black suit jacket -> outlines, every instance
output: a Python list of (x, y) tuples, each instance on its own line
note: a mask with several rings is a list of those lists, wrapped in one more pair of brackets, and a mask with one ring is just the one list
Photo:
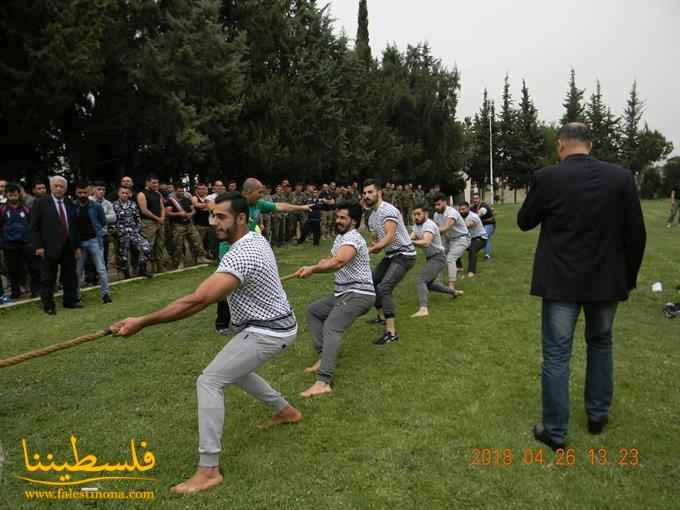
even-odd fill
[[(49, 195), (34, 202), (31, 212), (32, 240), (35, 249), (44, 249), (46, 258), (56, 259), (60, 258), (66, 238), (63, 237), (58, 212), (52, 196)], [(69, 239), (73, 250), (80, 248), (80, 243), (76, 220), (78, 212), (75, 205), (68, 199), (64, 197), (64, 205), (68, 219), (69, 229)]]
[(536, 172), (528, 195), (518, 214), (518, 226), (525, 231), (541, 225), (540, 235), (535, 255), (531, 293), (546, 299), (580, 303), (627, 300), (630, 289), (635, 289), (646, 243), (646, 233), (639, 199), (631, 171), (584, 155), (573, 155), (556, 165), (544, 168)]

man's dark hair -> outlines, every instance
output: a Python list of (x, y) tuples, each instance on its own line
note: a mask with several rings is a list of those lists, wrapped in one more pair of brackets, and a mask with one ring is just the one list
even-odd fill
[(578, 122), (571, 122), (564, 125), (558, 132), (558, 139), (565, 141), (574, 141), (584, 143), (588, 143), (592, 141), (592, 135), (590, 130), (586, 124)]
[(441, 201), (448, 202), (447, 197), (444, 193), (436, 193), (433, 200), (434, 202)]
[(237, 216), (242, 213), (246, 215), (247, 219), (249, 216), (249, 205), (247, 200), (241, 193), (237, 192), (225, 192), (218, 195), (215, 199), (214, 203), (218, 204), (229, 201), (232, 212)]
[(145, 179), (146, 182), (149, 182), (153, 180), (157, 180), (159, 179), (158, 175), (157, 175), (153, 173), (148, 173)]
[(417, 203), (414, 207), (414, 211), (416, 209), (420, 209), (430, 214), (432, 213), (432, 209), (430, 205), (426, 203), (422, 203), (421, 201), (421, 203)]
[(93, 181), (95, 182), (93, 183), (95, 187), (102, 187), (106, 188), (106, 184), (104, 181), (98, 180), (97, 181)]
[(207, 188), (207, 183), (202, 181), (199, 181), (196, 186), (196, 187), (201, 186), (206, 186)]
[(379, 192), (382, 188), (381, 183), (379, 179), (366, 179), (363, 183), (363, 188), (370, 186), (374, 186)]
[(21, 188), (19, 184), (15, 182), (10, 182), (8, 183), (7, 183), (5, 191), (6, 193), (7, 194), (16, 192), (19, 193), (21, 192)]
[(118, 190), (124, 189), (131, 192), (132, 193), (131, 189), (125, 186), (121, 185), (119, 185), (118, 188)]
[(342, 201), (337, 205), (336, 210), (347, 210), (350, 217), (355, 223), (357, 228), (360, 226), (363, 213), (363, 210), (361, 206), (358, 202), (351, 200), (353, 201)]
[(90, 182), (89, 181), (81, 180), (79, 181), (78, 181), (75, 187), (75, 189), (86, 189), (90, 186)]

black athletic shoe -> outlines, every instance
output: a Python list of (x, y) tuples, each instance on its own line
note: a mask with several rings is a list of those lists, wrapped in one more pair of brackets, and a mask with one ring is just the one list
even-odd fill
[(390, 332), (385, 332), (383, 335), (373, 342), (375, 346), (376, 345), (384, 345), (390, 343), (396, 342), (399, 340), (399, 336), (397, 332), (393, 336)]
[(385, 319), (381, 319), (380, 317), (376, 317), (375, 319), (369, 320), (368, 319), (367, 324), (378, 325), (385, 325)]
[(224, 335), (228, 334), (230, 326), (230, 318), (231, 316), (229, 307), (227, 301), (219, 301), (217, 304), (217, 313), (215, 321), (215, 329), (217, 333)]
[(109, 294), (105, 294), (102, 298), (103, 305), (104, 304), (111, 304), (112, 302), (112, 300)]

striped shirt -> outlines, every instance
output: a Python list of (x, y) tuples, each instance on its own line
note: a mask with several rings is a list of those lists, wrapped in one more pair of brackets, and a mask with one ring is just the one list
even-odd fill
[(297, 322), (280, 280), (276, 260), (269, 244), (262, 235), (250, 232), (231, 245), (229, 252), (222, 258), (216, 273), (230, 273), (241, 282), (240, 286), (227, 297), (231, 313), (232, 324), (237, 331), (247, 330), (272, 336), (289, 336), (297, 333)]
[(335, 296), (337, 297), (349, 292), (353, 292), (361, 294), (375, 295), (374, 287), (370, 265), (370, 260), (367, 245), (363, 237), (355, 228), (348, 232), (337, 236), (331, 251), (334, 257), (342, 246), (352, 246), (356, 251), (356, 255), (344, 266), (335, 273)]
[(470, 211), (465, 218), (466, 224), (472, 224), (468, 226), (472, 238), (481, 237), (479, 238), (487, 239), (488, 237), (482, 221), (479, 215), (471, 211)]
[(446, 240), (449, 240), (464, 236), (468, 236), (470, 235), (467, 227), (465, 221), (460, 214), (457, 209), (447, 206), (443, 213), (435, 212), (434, 216), (434, 220), (440, 229), (445, 223), (447, 218), (450, 218), (453, 222), (453, 226), (448, 229), (443, 235)]
[(385, 231), (384, 226), (386, 222), (393, 222), (397, 225), (395, 236), (391, 244), (385, 248), (385, 256), (389, 258), (398, 255), (411, 256), (416, 257), (416, 252), (402, 218), (402, 216), (398, 209), (388, 202), (382, 201), (379, 207), (372, 212), (369, 218), (368, 225), (369, 229), (377, 239), (379, 241), (385, 237)]
[(422, 225), (415, 224), (413, 227), (413, 232), (417, 240), (422, 240), (426, 232), (432, 233), (432, 241), (429, 247), (423, 249), (425, 255), (428, 259), (444, 251), (444, 250), (439, 229), (435, 222), (428, 218)]

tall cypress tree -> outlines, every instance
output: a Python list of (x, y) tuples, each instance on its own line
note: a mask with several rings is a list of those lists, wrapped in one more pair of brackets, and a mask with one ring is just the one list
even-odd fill
[(533, 171), (537, 170), (546, 151), (545, 137), (538, 120), (538, 113), (529, 92), (525, 79), (522, 83), (522, 95), (517, 114), (516, 130), (518, 142), (518, 150), (513, 164), (514, 175), (511, 181), (512, 186), (515, 191), (515, 203), (517, 199), (516, 189), (526, 186)]
[(498, 127), (498, 139), (496, 143), (498, 156), (497, 175), (502, 178), (507, 179), (512, 179), (512, 173), (514, 173), (514, 160), (518, 151), (518, 143), (516, 133), (516, 125), (517, 113), (514, 107), (512, 96), (510, 90), (510, 84), (509, 75), (506, 73), (502, 98), (502, 103)]
[(641, 169), (636, 163), (638, 159), (637, 154), (640, 142), (640, 133), (639, 126), (643, 113), (644, 105), (639, 97), (637, 89), (637, 83), (634, 82), (628, 99), (626, 108), (623, 116), (622, 155), (624, 165), (635, 173), (639, 172)]
[(605, 105), (601, 88), (601, 85), (598, 79), (596, 88), (591, 96), (590, 101), (586, 106), (585, 111), (586, 120), (591, 130), (593, 141), (593, 155), (599, 159), (614, 163), (620, 161), (620, 154), (619, 119), (613, 116), (610, 109)]
[(575, 71), (572, 67), (570, 74), (569, 89), (563, 105), (565, 109), (565, 113), (562, 118), (562, 125), (571, 122), (584, 122), (584, 109), (583, 102), (584, 90), (577, 88), (575, 80)]
[(360, 0), (358, 14), (358, 24), (355, 47), (359, 59), (369, 65), (372, 59), (370, 45), (367, 0)]

